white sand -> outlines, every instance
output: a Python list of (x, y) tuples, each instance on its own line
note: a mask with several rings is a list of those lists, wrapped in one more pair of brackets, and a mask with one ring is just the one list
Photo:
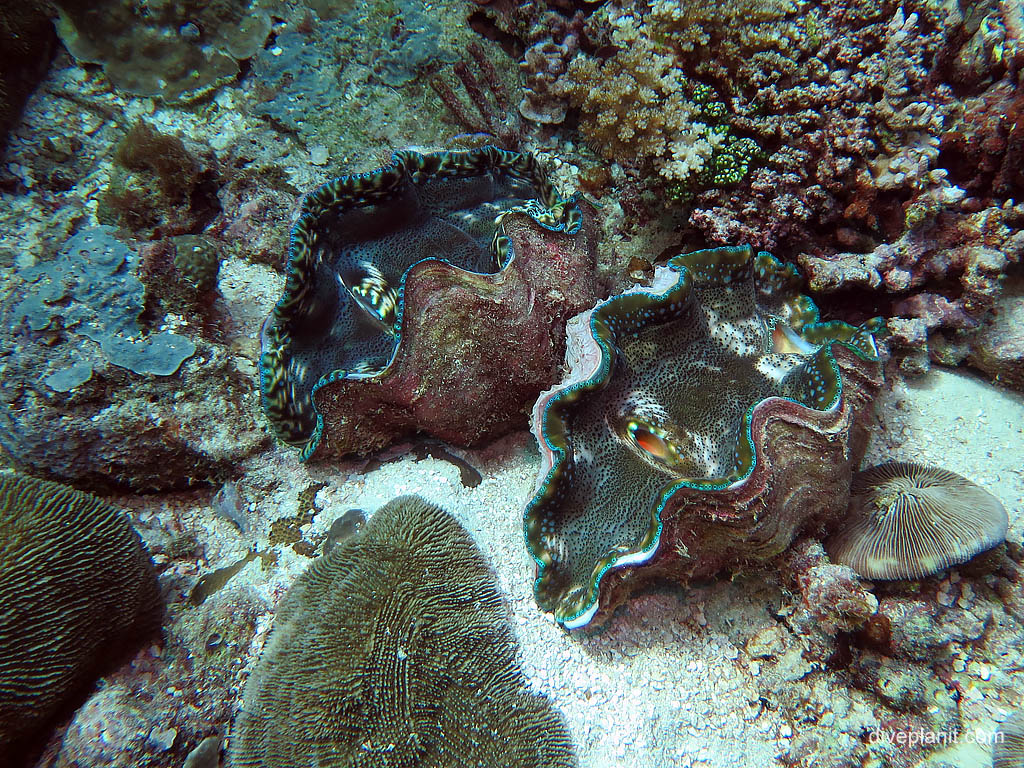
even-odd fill
[[(484, 451), (464, 454), (485, 476), (478, 488), (463, 488), (457, 468), (445, 461), (405, 457), (365, 475), (350, 474), (355, 465), (304, 468), (280, 453), (254, 470), (263, 483), (273, 474), (285, 483), (267, 502), (283, 501), (279, 513), (263, 510), (270, 518), (294, 514), (286, 502), (312, 478), (329, 485), (318, 493), (312, 533), (325, 531), (336, 516), (354, 506), (370, 512), (398, 494), (415, 493), (448, 509), (470, 530), (492, 562), (505, 591), (521, 646), (523, 667), (536, 689), (548, 695), (567, 717), (583, 768), (690, 766), (769, 766), (787, 750), (795, 728), (782, 714), (761, 706), (757, 675), (760, 666), (746, 655), (742, 645), (760, 629), (777, 625), (766, 606), (777, 590), (740, 577), (685, 589), (667, 589), (635, 598), (598, 633), (566, 633), (538, 610), (532, 596), (533, 565), (522, 542), (521, 513), (533, 492), (539, 459), (532, 437), (521, 432)], [(1024, 498), (1024, 401), (966, 374), (937, 370), (910, 385), (899, 384), (879, 401), (877, 430), (869, 450), (867, 465), (890, 458), (934, 463), (964, 474), (999, 496), (1011, 514), (1013, 539), (1021, 539)], [(818, 728), (825, 739), (836, 729), (855, 733), (872, 719), (862, 702), (846, 695), (842, 677), (826, 677), (823, 684), (837, 699), (816, 722), (798, 724), (801, 733)], [(307, 561), (286, 551), (281, 569), (269, 579), (277, 595)], [(246, 575), (267, 585), (267, 576), (254, 567)], [(808, 665), (793, 674), (795, 684), (812, 669)], [(1024, 680), (1014, 682), (1019, 695), (1024, 695)], [(989, 715), (1001, 719), (998, 706)]]

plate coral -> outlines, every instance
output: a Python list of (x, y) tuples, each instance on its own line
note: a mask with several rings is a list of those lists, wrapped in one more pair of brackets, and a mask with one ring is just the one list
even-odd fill
[(610, 570), (646, 562), (667, 551), (676, 570), (705, 575), (737, 561), (763, 561), (781, 552), (801, 527), (838, 515), (845, 506), (851, 472), (863, 449), (864, 428), (859, 423), (882, 380), (874, 336), (883, 327), (878, 319), (858, 328), (839, 322), (821, 322), (812, 300), (798, 293), (799, 277), (794, 268), (747, 247), (711, 249), (678, 256), (657, 272), (652, 286), (620, 294), (570, 322), (570, 374), (565, 382), (542, 396), (534, 409), (534, 428), (543, 456), (539, 487), (524, 516), (525, 534), (539, 571), (535, 589), (539, 604), (569, 628), (587, 624), (599, 608), (599, 587)]

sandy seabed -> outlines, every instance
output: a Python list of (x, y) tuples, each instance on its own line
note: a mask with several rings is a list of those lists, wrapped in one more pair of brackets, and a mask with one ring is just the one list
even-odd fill
[[(788, 753), (794, 739), (816, 729), (826, 741), (839, 732), (854, 741), (878, 725), (860, 697), (849, 698), (844, 680), (796, 657), (789, 683), (801, 687), (815, 673), (829, 688), (835, 704), (813, 722), (794, 723), (783, 713), (766, 707), (760, 661), (747, 654), (746, 642), (758, 632), (778, 623), (772, 609), (784, 591), (761, 573), (729, 576), (683, 588), (670, 586), (634, 597), (599, 631), (567, 633), (538, 610), (532, 596), (533, 565), (522, 540), (521, 515), (535, 488), (539, 459), (533, 438), (524, 431), (484, 449), (461, 454), (483, 475), (477, 487), (464, 487), (457, 467), (446, 461), (405, 456), (365, 474), (338, 467), (303, 467), (277, 451), (252, 466), (250, 482), (270, 472), (281, 483), (274, 495), (292, 499), (311, 479), (326, 484), (313, 500), (317, 513), (302, 535), (313, 538), (325, 533), (337, 516), (353, 507), (371, 512), (395, 496), (415, 493), (449, 510), (470, 531), (495, 567), (520, 644), (523, 669), (535, 689), (549, 697), (567, 718), (582, 768), (689, 766), (770, 766)], [(1000, 498), (1011, 516), (1010, 540), (1021, 541), (1024, 523), (1024, 401), (968, 374), (937, 368), (917, 380), (897, 383), (877, 401), (877, 421), (864, 466), (890, 459), (915, 461), (947, 467), (974, 480)], [(252, 565), (239, 575), (275, 599), (308, 562), (286, 551), (271, 578)], [(987, 747), (959, 745), (947, 757), (962, 768), (988, 765)], [(991, 720), (962, 722), (962, 728), (993, 728), (1014, 709), (1003, 699), (981, 709)], [(1017, 672), (1009, 683), (1024, 697), (1024, 681)], [(943, 765), (939, 755), (920, 765)], [(253, 650), (254, 658), (265, 632), (259, 632)]]

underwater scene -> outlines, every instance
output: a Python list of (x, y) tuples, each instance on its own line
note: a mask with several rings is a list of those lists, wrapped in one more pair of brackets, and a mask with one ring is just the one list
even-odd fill
[(1024, 0), (3, 0), (0, 24), (0, 768), (1024, 768)]

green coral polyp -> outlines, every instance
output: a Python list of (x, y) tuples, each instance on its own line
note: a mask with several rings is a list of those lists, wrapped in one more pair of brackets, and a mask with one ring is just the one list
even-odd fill
[(260, 372), (261, 403), (275, 432), (282, 441), (302, 448), (302, 459), (310, 458), (320, 441), (324, 421), (314, 405), (313, 395), (323, 386), (342, 379), (381, 378), (387, 373), (402, 340), (405, 282), (415, 265), (434, 259), (476, 274), (495, 274), (506, 268), (514, 256), (502, 221), (512, 211), (524, 212), (546, 229), (575, 234), (581, 226), (582, 213), (573, 199), (563, 199), (533, 156), (488, 146), (470, 151), (422, 154), (414, 151), (395, 152), (391, 164), (369, 173), (345, 176), (324, 185), (307, 196), (292, 234), (284, 293), (264, 327)]
[(578, 356), (591, 370), (573, 371), (574, 381), (543, 395), (535, 410), (535, 430), (549, 468), (523, 515), (527, 544), (539, 568), (534, 590), (540, 606), (569, 628), (585, 625), (597, 611), (601, 579), (610, 569), (647, 562), (658, 549), (663, 527), (661, 515), (679, 489), (690, 488), (713, 494), (738, 486), (752, 475), (760, 454), (750, 428), (758, 405), (777, 397), (820, 412), (838, 408), (844, 385), (831, 347), (839, 342), (866, 360), (878, 359), (873, 335), (883, 329), (879, 318), (857, 328), (841, 322), (821, 322), (813, 301), (798, 292), (802, 280), (794, 267), (746, 247), (711, 249), (678, 256), (658, 271), (652, 289), (637, 289), (609, 299), (576, 320), (583, 344), (591, 353)]

